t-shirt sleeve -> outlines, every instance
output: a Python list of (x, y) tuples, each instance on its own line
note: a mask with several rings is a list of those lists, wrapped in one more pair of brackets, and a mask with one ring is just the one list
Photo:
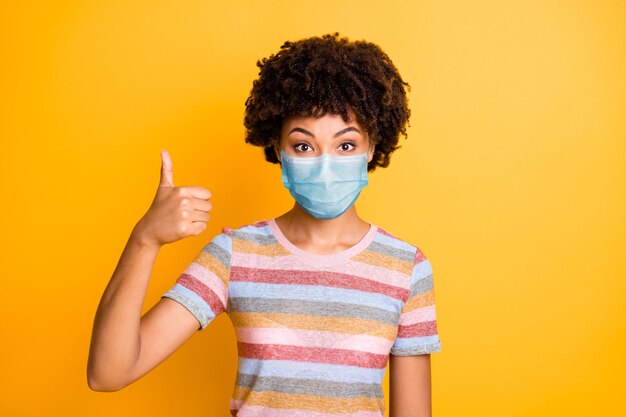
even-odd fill
[(196, 317), (200, 324), (198, 331), (204, 330), (213, 319), (226, 310), (228, 299), (228, 287), (230, 275), (230, 264), (232, 253), (232, 240), (228, 228), (223, 228), (223, 232), (217, 235), (206, 245), (202, 249), (179, 276), (174, 285), (160, 297), (165, 297), (175, 300), (181, 304)]
[(441, 344), (437, 328), (432, 266), (418, 247), (415, 257), (410, 283), (410, 291), (407, 300), (403, 305), (398, 323), (398, 332), (395, 341), (389, 353), (396, 356), (406, 356), (433, 353), (441, 351)]

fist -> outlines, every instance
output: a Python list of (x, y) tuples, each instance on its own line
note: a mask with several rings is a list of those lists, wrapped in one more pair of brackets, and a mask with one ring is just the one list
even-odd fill
[(155, 246), (159, 246), (177, 241), (186, 237), (198, 235), (206, 229), (206, 223), (209, 219), (209, 212), (212, 208), (210, 201), (211, 194), (208, 189), (197, 186), (174, 186), (171, 159), (167, 151), (161, 150), (161, 162), (160, 181), (153, 201), (148, 210), (136, 225), (135, 232), (143, 243)]

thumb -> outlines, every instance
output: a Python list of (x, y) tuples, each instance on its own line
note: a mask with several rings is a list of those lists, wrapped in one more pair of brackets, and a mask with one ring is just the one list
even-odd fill
[(174, 187), (173, 179), (172, 166), (172, 162), (169, 154), (164, 148), (161, 152), (162, 165), (161, 166), (160, 182), (159, 187)]

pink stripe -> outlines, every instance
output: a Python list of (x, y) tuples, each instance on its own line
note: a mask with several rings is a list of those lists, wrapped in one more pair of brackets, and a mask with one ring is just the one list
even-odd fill
[(399, 319), (398, 323), (405, 326), (413, 324), (420, 322), (431, 321), (435, 320), (436, 316), (435, 306), (434, 304), (426, 307), (416, 309), (410, 312), (402, 313)]
[(296, 329), (272, 328), (235, 328), (238, 341), (254, 344), (282, 344), (295, 346), (329, 348), (345, 349), (378, 354), (386, 354), (390, 349), (394, 341), (375, 336), (359, 334), (350, 334), (335, 332), (327, 332)]
[[(333, 272), (338, 272), (360, 277), (376, 282), (399, 287), (403, 289), (407, 287), (411, 276), (395, 270), (380, 266), (373, 265), (348, 259), (331, 267)], [(329, 268), (322, 265), (318, 267), (308, 264), (303, 264), (299, 262), (299, 257), (294, 255), (276, 256), (266, 256), (262, 255), (238, 252), (237, 255), (232, 257), (231, 266), (237, 266), (248, 267), (251, 265), (263, 265), (264, 268), (288, 271), (311, 271), (328, 270)]]
[(177, 279), (177, 283), (198, 294), (209, 306), (216, 316), (225, 310), (225, 306), (214, 292), (194, 277), (183, 272)]
[[(336, 417), (340, 414), (332, 413), (327, 413), (310, 410), (295, 409), (291, 408), (287, 409), (271, 408), (253, 405), (247, 405), (242, 408), (235, 414), (232, 416), (241, 417)], [(340, 417), (380, 417), (382, 416), (381, 412), (371, 411), (360, 411), (360, 412), (348, 414), (349, 413), (341, 413)], [(239, 407), (241, 407), (242, 401), (232, 401)]]
[(222, 281), (216, 276), (214, 272), (199, 264), (194, 262), (191, 262), (183, 273), (185, 273), (192, 276), (212, 290), (217, 295), (224, 306), (228, 305), (227, 304), (228, 290)]
[(434, 321), (420, 322), (406, 326), (402, 325), (398, 327), (398, 332), (397, 337), (404, 338), (408, 338), (422, 336), (430, 336), (438, 333), (437, 330), (437, 323), (433, 320)]
[(396, 236), (388, 231), (379, 226), (378, 228), (380, 233), (386, 236), (400, 241), (402, 239), (400, 239)]
[(414, 261), (414, 264), (417, 264), (422, 262), (426, 260), (426, 258), (422, 251), (418, 248), (417, 247), (416, 254)]
[(374, 281), (344, 273), (337, 273), (334, 271), (293, 271), (260, 269), (251, 267), (231, 266), (230, 273), (230, 281), (249, 282), (260, 282), (278, 284), (310, 285), (351, 289), (367, 292), (382, 294), (400, 300), (405, 300), (409, 294), (409, 289), (374, 282)]
[(381, 354), (376, 354), (364, 352), (358, 353), (348, 349), (304, 347), (278, 344), (251, 344), (238, 341), (237, 344), (239, 357), (257, 359), (262, 361), (267, 360), (287, 360), (305, 362), (310, 362), (362, 367), (380, 369), (385, 367), (389, 359), (388, 352)]
[(269, 225), (269, 219), (267, 219), (263, 220), (255, 221), (248, 225), (255, 227), (261, 228)]

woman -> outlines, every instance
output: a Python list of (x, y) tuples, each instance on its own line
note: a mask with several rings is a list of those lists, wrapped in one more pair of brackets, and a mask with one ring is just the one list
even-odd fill
[(358, 216), (354, 204), (374, 168), (387, 166), (410, 117), (403, 80), (387, 55), (373, 43), (349, 40), (336, 33), (283, 44), (278, 53), (257, 62), (260, 72), (245, 106), (246, 142), (263, 148), (266, 160), (281, 166), (283, 184), (295, 199), (293, 209), (275, 218), (257, 221), (235, 228), (225, 227), (195, 257), (174, 284), (144, 316), (140, 314), (155, 257), (162, 245), (204, 232), (211, 208), (209, 190), (201, 187), (175, 187), (172, 178), (172, 164), (167, 152), (162, 152), (161, 180), (154, 202), (134, 228), (96, 314), (88, 367), (88, 386), (97, 391), (116, 391), (134, 382), (176, 351), (196, 330), (201, 331), (217, 316), (225, 311), (236, 328), (239, 360), (237, 378), (230, 403), (232, 416), (312, 416), (333, 415), (384, 416), (385, 408), (382, 386), (386, 365), (390, 363), (390, 416), (431, 416), (430, 353), (442, 350), (436, 323), (431, 265), (420, 249)]

